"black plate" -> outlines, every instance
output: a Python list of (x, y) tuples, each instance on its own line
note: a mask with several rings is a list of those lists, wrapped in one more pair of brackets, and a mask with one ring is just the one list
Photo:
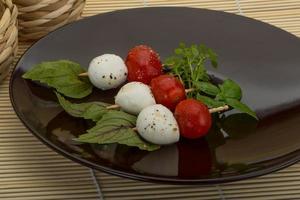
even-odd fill
[[(88, 18), (64, 27), (50, 34), (33, 45), (22, 57), (13, 73), (10, 85), (11, 99), (14, 109), (23, 122), (38, 138), (58, 152), (67, 157), (86, 166), (113, 174), (140, 180), (159, 181), (177, 183), (217, 183), (237, 180), (253, 177), (272, 172), (295, 163), (299, 160), (300, 136), (300, 116), (299, 112), (300, 96), (300, 82), (299, 78), (300, 70), (300, 42), (298, 38), (282, 30), (261, 22), (248, 18), (226, 13), (201, 9), (183, 8), (166, 8), (143, 8), (112, 12)], [(76, 61), (86, 66), (93, 57), (105, 53), (116, 53), (124, 58), (130, 48), (138, 44), (148, 44), (160, 53), (162, 59), (171, 54), (180, 41), (184, 41), (189, 44), (198, 43), (203, 43), (215, 50), (219, 56), (219, 70), (210, 69), (210, 73), (219, 78), (230, 77), (241, 85), (244, 91), (243, 101), (255, 109), (260, 119), (259, 123), (243, 114), (237, 114), (231, 113), (223, 122), (223, 130), (212, 129), (211, 133), (204, 139), (190, 141), (183, 140), (179, 143), (154, 152), (146, 152), (120, 145), (96, 146), (87, 145), (77, 146), (71, 143), (71, 138), (84, 132), (90, 124), (83, 120), (73, 118), (62, 111), (52, 91), (32, 82), (23, 80), (20, 76), (35, 64), (40, 62), (61, 59), (68, 59)], [(81, 101), (97, 100), (101, 101), (112, 102), (116, 91), (101, 92), (95, 89), (93, 94)]]

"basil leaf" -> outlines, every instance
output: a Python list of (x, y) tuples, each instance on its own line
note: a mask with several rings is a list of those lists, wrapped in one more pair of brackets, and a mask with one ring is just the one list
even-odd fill
[(128, 114), (121, 111), (114, 111), (106, 113), (103, 117), (96, 125), (96, 126), (88, 130), (87, 133), (80, 136), (76, 140), (80, 142), (88, 143), (105, 144), (116, 143), (131, 146), (137, 147), (142, 150), (152, 151), (157, 150), (160, 146), (146, 142), (131, 128), (135, 126), (136, 117), (132, 115), (128, 118)]
[(223, 106), (226, 104), (223, 102), (218, 101), (213, 99), (209, 97), (198, 94), (197, 95), (197, 100), (201, 101), (202, 102), (208, 106), (208, 107), (213, 108)]
[(136, 123), (136, 116), (126, 113), (122, 111), (114, 110), (109, 110), (105, 108), (109, 105), (101, 102), (94, 102), (86, 103), (74, 104), (65, 99), (62, 95), (56, 93), (58, 99), (60, 104), (65, 110), (69, 115), (76, 117), (81, 117), (85, 119), (90, 119), (97, 122), (95, 126), (87, 131), (87, 133), (82, 135), (76, 140), (80, 142), (91, 143), (104, 144), (117, 143), (126, 145), (131, 146), (135, 146), (143, 150), (152, 151), (157, 149), (160, 147), (157, 145), (149, 143), (140, 138), (138, 134), (132, 129)]
[(221, 92), (222, 96), (226, 98), (232, 98), (238, 100), (240, 100), (242, 96), (242, 91), (239, 85), (233, 81), (229, 79), (227, 79), (220, 85), (219, 85)]
[(35, 66), (24, 74), (23, 74), (22, 78), (29, 79), (36, 81), (38, 81), (56, 89), (58, 92), (63, 94), (68, 97), (75, 98), (82, 98), (88, 96), (92, 91), (93, 86), (89, 81), (88, 77), (78, 77), (79, 74), (86, 71), (77, 63), (66, 60), (58, 60), (60, 61), (43, 62)]
[(74, 117), (79, 117), (92, 120), (96, 122), (100, 120), (104, 114), (105, 114), (109, 111), (106, 108), (109, 104), (104, 103), (100, 102), (96, 102), (84, 103), (76, 104), (72, 103), (64, 98), (63, 96), (56, 92), (56, 95), (60, 104), (67, 113)]
[(114, 121), (118, 121), (121, 126), (135, 127), (136, 123), (137, 116), (129, 114), (125, 112), (117, 110), (110, 110), (104, 115), (103, 116), (101, 120), (96, 123), (109, 123)]
[(211, 83), (207, 82), (194, 82), (194, 86), (197, 87), (195, 88), (209, 95), (211, 95), (216, 96), (219, 92), (220, 94), (220, 89), (216, 86)]
[(226, 98), (225, 100), (228, 105), (244, 113), (246, 113), (255, 118), (258, 119), (255, 112), (251, 110), (248, 106), (233, 98)]

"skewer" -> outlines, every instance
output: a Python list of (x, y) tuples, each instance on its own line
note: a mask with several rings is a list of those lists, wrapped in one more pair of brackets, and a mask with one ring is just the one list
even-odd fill
[(80, 77), (84, 77), (88, 76), (88, 72), (85, 72), (78, 75)]
[(220, 112), (225, 111), (229, 109), (229, 106), (227, 105), (219, 107), (209, 109), (209, 112), (212, 113)]
[(193, 88), (188, 88), (190, 89), (185, 89), (186, 94), (187, 93), (195, 91), (195, 89)]
[(107, 109), (115, 109), (120, 108), (120, 106), (116, 104), (112, 105), (109, 106), (105, 108)]
[[(229, 106), (227, 105), (219, 107), (216, 108), (213, 108), (209, 109), (209, 112), (212, 113), (225, 111), (229, 109)], [(120, 106), (116, 104), (112, 105), (109, 106), (105, 108), (109, 109), (116, 109), (120, 108)], [(195, 91), (195, 89), (193, 88), (188, 88), (190, 89), (185, 89), (186, 94), (187, 93)], [(88, 76), (88, 72), (85, 72), (80, 74), (77, 76), (83, 77)]]
[[(229, 109), (229, 106), (227, 105), (219, 107), (216, 108), (212, 108), (208, 110), (210, 111), (208, 112), (213, 113), (225, 111)], [(137, 127), (133, 127), (135, 128), (132, 128), (133, 131), (137, 131)], [(114, 107), (112, 106), (116, 107), (119, 105), (113, 105), (108, 107)]]
[[(214, 108), (209, 109), (209, 112), (212, 113), (220, 112), (225, 111), (229, 109), (229, 106), (227, 105), (223, 106), (222, 106)], [(106, 109), (116, 109), (120, 108), (120, 106), (116, 104), (108, 106), (107, 105)]]

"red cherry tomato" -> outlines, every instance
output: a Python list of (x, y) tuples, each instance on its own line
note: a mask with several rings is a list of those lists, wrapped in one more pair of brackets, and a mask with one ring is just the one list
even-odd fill
[(208, 132), (211, 126), (212, 122), (211, 115), (208, 110), (207, 106), (199, 101), (192, 99), (188, 99), (180, 102), (177, 106), (175, 110), (175, 117), (178, 123), (180, 129), (180, 133), (183, 137), (192, 139), (195, 138), (199, 138), (206, 135)]
[(185, 99), (186, 99), (186, 95), (184, 86), (183, 85), (178, 79), (173, 76), (169, 75), (160, 75), (159, 77), (153, 78), (150, 85), (151, 85), (151, 89), (156, 101), (156, 103), (161, 104), (165, 106), (171, 110), (174, 111), (177, 104), (181, 101)]
[(146, 84), (149, 84), (152, 79), (162, 74), (162, 65), (158, 54), (153, 50), (149, 47), (144, 45), (140, 45), (131, 49), (129, 52), (125, 62), (128, 69), (128, 76), (127, 78), (129, 82), (134, 81), (142, 82)]

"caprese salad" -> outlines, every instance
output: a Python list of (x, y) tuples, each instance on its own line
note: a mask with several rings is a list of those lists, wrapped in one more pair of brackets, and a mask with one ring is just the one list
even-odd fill
[[(174, 55), (166, 59), (163, 65), (158, 53), (148, 46), (144, 45), (139, 45), (129, 50), (126, 60), (115, 54), (105, 54), (98, 56), (91, 60), (87, 71), (75, 62), (63, 60), (40, 63), (32, 68), (24, 74), (23, 78), (40, 82), (55, 89), (60, 104), (70, 115), (87, 119), (95, 122), (95, 126), (75, 140), (81, 142), (103, 144), (117, 143), (137, 147), (141, 149), (151, 151), (157, 149), (161, 145), (168, 145), (178, 142), (181, 137), (192, 139), (203, 137), (208, 133), (212, 125), (213, 113), (217, 115), (231, 109), (237, 109), (256, 118), (255, 112), (240, 101), (242, 97), (242, 91), (238, 84), (229, 79), (225, 80), (218, 84), (208, 74), (205, 66), (209, 60), (213, 67), (217, 67), (217, 55), (210, 49), (202, 45), (193, 45), (189, 47), (182, 43), (174, 50)], [(94, 87), (104, 91), (115, 88), (120, 88), (115, 97), (115, 105), (102, 102), (87, 102), (79, 104), (72, 103), (64, 97), (77, 98), (82, 98), (89, 95)]]

